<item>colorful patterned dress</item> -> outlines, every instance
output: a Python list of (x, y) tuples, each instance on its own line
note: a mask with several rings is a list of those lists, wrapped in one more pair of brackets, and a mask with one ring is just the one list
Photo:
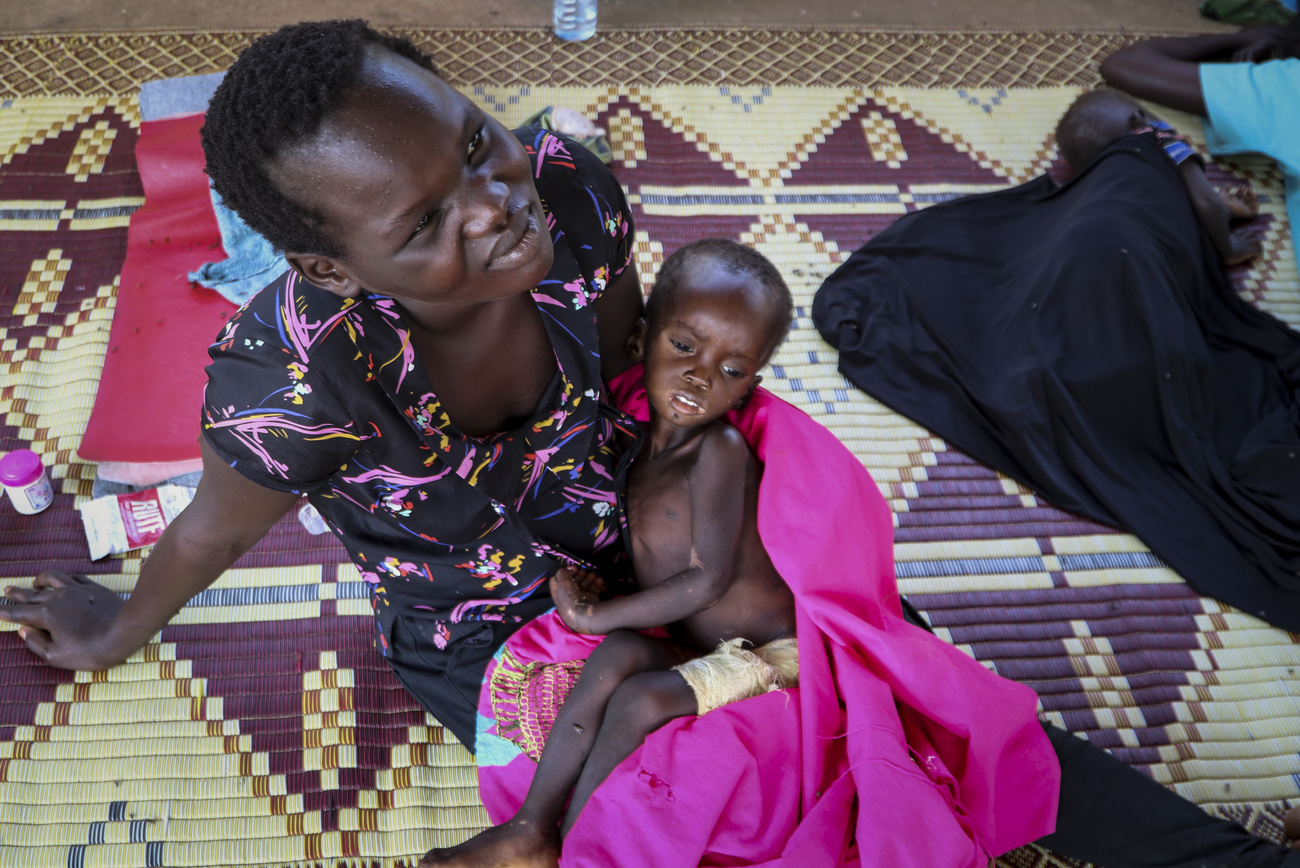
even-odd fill
[(545, 580), (562, 564), (583, 563), (610, 574), (620, 570), (622, 516), (614, 488), (625, 444), (637, 436), (634, 422), (605, 403), (593, 301), (630, 264), (633, 231), (623, 191), (608, 170), (583, 148), (534, 128), (515, 132), (528, 150), (555, 248), (554, 265), (533, 295), (554, 349), (558, 370), (532, 418), (518, 429), (482, 438), (467, 437), (447, 418), (411, 345), (402, 309), (386, 296), (344, 299), (288, 273), (255, 296), (230, 321), (210, 352), (202, 431), (214, 451), (248, 479), (272, 489), (305, 493), (336, 534), (373, 590), (378, 646), (416, 697), (472, 747), (473, 709), (486, 660), (515, 628), (550, 606)]

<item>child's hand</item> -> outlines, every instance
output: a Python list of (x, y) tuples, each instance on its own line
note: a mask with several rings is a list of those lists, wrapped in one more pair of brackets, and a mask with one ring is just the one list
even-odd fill
[(588, 634), (598, 632), (590, 628), (590, 619), (600, 601), (599, 595), (605, 588), (605, 583), (599, 576), (589, 570), (562, 567), (550, 579), (550, 592), (559, 614), (566, 625), (576, 632)]
[(1259, 209), (1259, 200), (1251, 187), (1225, 187), (1218, 189), (1218, 193), (1228, 211), (1230, 220), (1250, 219), (1258, 215)]
[(1247, 229), (1241, 228), (1231, 232), (1230, 236), (1231, 246), (1231, 254), (1222, 261), (1225, 266), (1231, 266), (1241, 264), (1248, 261), (1258, 255), (1262, 248), (1259, 240), (1255, 234)]

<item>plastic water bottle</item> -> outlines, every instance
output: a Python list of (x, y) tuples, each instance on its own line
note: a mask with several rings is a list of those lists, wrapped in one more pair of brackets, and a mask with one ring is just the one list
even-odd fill
[(558, 38), (570, 41), (582, 41), (591, 37), (595, 32), (597, 19), (597, 0), (554, 0), (553, 9), (553, 21), (555, 33)]

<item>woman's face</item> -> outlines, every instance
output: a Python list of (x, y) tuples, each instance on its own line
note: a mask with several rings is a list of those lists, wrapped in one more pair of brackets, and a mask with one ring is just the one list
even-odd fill
[(477, 304), (529, 291), (544, 278), (554, 258), (549, 232), (525, 150), (510, 132), (437, 76), (405, 58), (377, 50), (367, 59), (360, 83), (312, 140), (278, 157), (272, 166), (272, 179), (290, 195), (323, 217), (323, 230), (344, 248), (342, 257), (289, 254), (289, 258), (310, 281), (347, 298), (370, 292), (398, 299), (409, 312), (438, 314), (438, 308)]

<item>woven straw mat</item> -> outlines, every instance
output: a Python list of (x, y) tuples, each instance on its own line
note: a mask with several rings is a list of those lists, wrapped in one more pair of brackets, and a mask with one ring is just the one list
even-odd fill
[[(606, 127), (639, 231), (636, 260), (647, 287), (665, 255), (693, 238), (722, 234), (755, 246), (779, 265), (797, 295), (796, 327), (766, 372), (766, 385), (828, 425), (867, 466), (894, 510), (899, 584), (944, 637), (991, 668), (1040, 692), (1045, 717), (1084, 735), (1190, 799), (1273, 838), (1300, 779), (1300, 653), (1292, 636), (1191, 592), (1136, 539), (1062, 513), (850, 387), (807, 318), (812, 294), (826, 275), (864, 240), (900, 215), (937, 201), (1025, 181), (1057, 161), (1050, 129), (1074, 96), (1096, 83), (1096, 63), (1127, 39), (1107, 34), (786, 32), (742, 30), (615, 30), (578, 45), (560, 44), (541, 30), (411, 31), (450, 80), (509, 126), (551, 103), (582, 109)], [(471, 758), (405, 693), (372, 647), (368, 593), (339, 546), (284, 523), (130, 661), (106, 673), (71, 673), (45, 668), (0, 624), (0, 866), (408, 865), (427, 848), (454, 843), (486, 825)], [(95, 470), (74, 455), (96, 394), (130, 215), (144, 200), (132, 153), (140, 125), (136, 95), (142, 81), (224, 69), (256, 33), (211, 32), (0, 37), (0, 450), (33, 447), (45, 455), (60, 496), (39, 521), (0, 509), (0, 580), (22, 585), (46, 565), (87, 572), (121, 593), (133, 587), (141, 553), (89, 564), (76, 506), (88, 497)], [(1234, 273), (1240, 292), (1293, 325), (1300, 324), (1300, 288), (1277, 168), (1267, 160), (1215, 162), (1211, 180), (1252, 184), (1264, 203), (1264, 255)], [(1069, 864), (1028, 847), (1003, 858), (1007, 866)], [(1200, 146), (1200, 124), (1188, 117), (1164, 113)]]

